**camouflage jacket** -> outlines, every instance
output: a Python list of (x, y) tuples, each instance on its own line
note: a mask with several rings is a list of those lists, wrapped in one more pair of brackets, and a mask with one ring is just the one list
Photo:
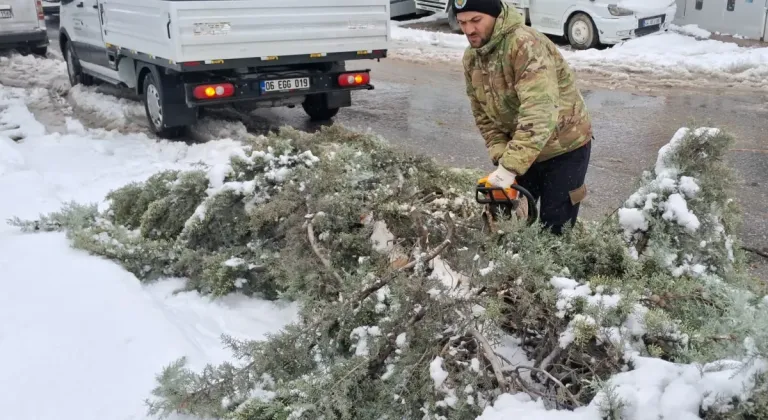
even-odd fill
[(476, 123), (484, 139), (492, 161), (520, 175), (524, 174), (533, 163), (543, 161), (578, 148), (589, 142), (592, 137), (591, 121), (583, 99), (575, 84), (574, 74), (556, 47), (547, 37), (525, 25), (523, 18), (514, 8), (505, 5), (496, 23), (492, 37), (486, 45), (477, 49), (470, 47), (465, 52), (463, 61), (467, 91)]

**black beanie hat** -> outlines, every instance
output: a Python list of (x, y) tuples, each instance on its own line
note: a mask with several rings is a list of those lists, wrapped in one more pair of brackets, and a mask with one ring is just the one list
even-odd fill
[(496, 18), (501, 14), (502, 6), (501, 0), (452, 0), (451, 2), (455, 14), (472, 11), (486, 14)]

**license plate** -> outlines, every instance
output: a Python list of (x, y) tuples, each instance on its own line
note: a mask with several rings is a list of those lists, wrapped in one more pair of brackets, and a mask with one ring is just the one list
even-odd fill
[(0, 18), (4, 19), (8, 18), (7, 19), (13, 18), (13, 14), (11, 9), (2, 9), (4, 10), (0, 10)]
[(310, 80), (308, 76), (303, 78), (296, 78), (261, 81), (261, 91), (266, 93), (268, 92), (285, 91), (310, 89)]
[(640, 26), (641, 28), (650, 26), (659, 25), (663, 23), (664, 17), (662, 16), (658, 16), (660, 17), (656, 17), (648, 18), (640, 20)]

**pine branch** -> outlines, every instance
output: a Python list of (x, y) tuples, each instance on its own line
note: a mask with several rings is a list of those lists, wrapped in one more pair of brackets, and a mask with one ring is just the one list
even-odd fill
[[(378, 357), (369, 365), (369, 374), (372, 376), (378, 371), (395, 349), (396, 345), (396, 336), (392, 335), (395, 338), (391, 338), (388, 342), (386, 347), (380, 352)], [(406, 332), (416, 323), (423, 319), (427, 311), (427, 307), (422, 307), (419, 312), (413, 315), (406, 324), (406, 325), (401, 332)]]

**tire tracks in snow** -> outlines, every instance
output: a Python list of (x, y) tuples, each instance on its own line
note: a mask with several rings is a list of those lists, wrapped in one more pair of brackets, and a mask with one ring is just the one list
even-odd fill
[[(60, 57), (42, 58), (30, 55), (6, 54), (0, 56), (0, 85), (22, 88), (33, 92), (27, 100), (29, 109), (49, 131), (67, 133), (67, 117), (76, 119), (88, 128), (115, 131), (124, 134), (140, 132), (145, 133), (150, 137), (160, 139), (150, 132), (141, 98), (129, 90), (107, 84), (70, 86), (65, 63)], [(280, 128), (267, 120), (232, 108), (207, 110), (197, 123), (191, 127), (186, 136), (176, 140), (192, 144), (224, 138), (242, 139), (275, 131)]]

